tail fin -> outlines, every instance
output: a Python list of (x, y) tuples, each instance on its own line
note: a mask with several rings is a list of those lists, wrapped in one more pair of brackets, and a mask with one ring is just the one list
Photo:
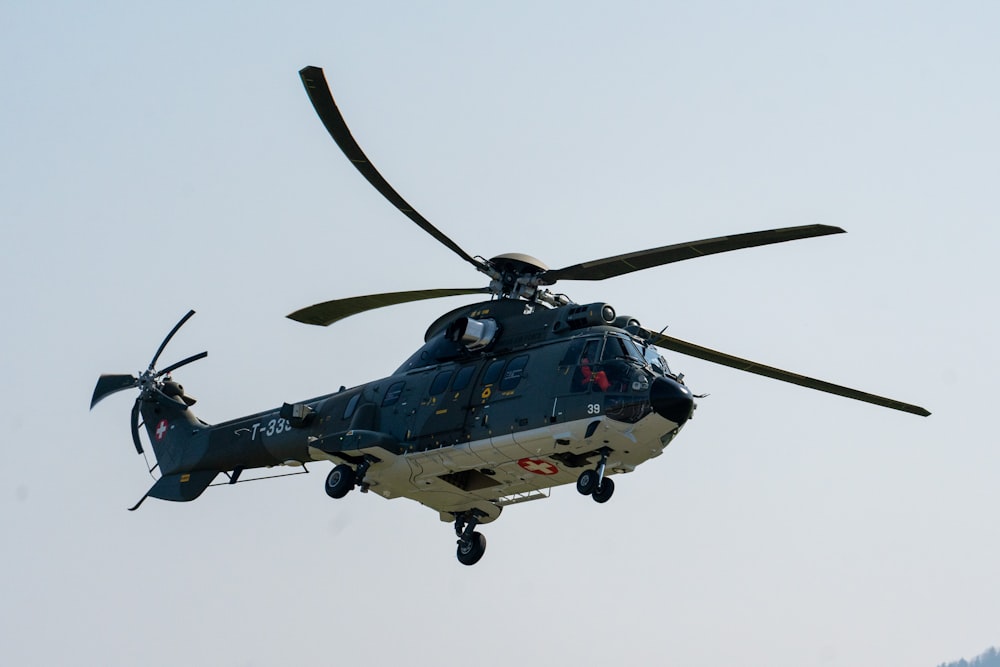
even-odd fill
[[(162, 476), (143, 498), (151, 497), (174, 501), (184, 502), (196, 499), (218, 475), (218, 471), (193, 470), (204, 455), (207, 444), (207, 425), (195, 416), (188, 406), (194, 401), (184, 396), (182, 388), (174, 397), (167, 392), (142, 400), (140, 411)], [(133, 509), (137, 508), (142, 501), (140, 500)]]
[(147, 433), (162, 474), (169, 474), (192, 467), (199, 457), (191, 450), (197, 440), (197, 434), (207, 426), (191, 412), (187, 403), (180, 398), (168, 395), (164, 392), (142, 400), (140, 410)]

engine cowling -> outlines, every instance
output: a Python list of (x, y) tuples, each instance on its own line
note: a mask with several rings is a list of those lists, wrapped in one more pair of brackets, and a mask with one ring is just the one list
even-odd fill
[(462, 345), (469, 351), (476, 351), (484, 349), (494, 341), (499, 331), (499, 326), (495, 319), (477, 319), (466, 317), (461, 317), (454, 321), (448, 328), (446, 335), (449, 340)]

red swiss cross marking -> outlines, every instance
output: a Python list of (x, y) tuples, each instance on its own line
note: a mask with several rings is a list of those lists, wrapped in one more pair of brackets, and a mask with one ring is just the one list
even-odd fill
[(168, 429), (168, 421), (164, 419), (159, 422), (155, 431), (156, 438), (158, 441), (162, 441)]
[(559, 472), (557, 466), (545, 460), (528, 458), (524, 458), (517, 462), (520, 467), (529, 472), (541, 475), (553, 475)]

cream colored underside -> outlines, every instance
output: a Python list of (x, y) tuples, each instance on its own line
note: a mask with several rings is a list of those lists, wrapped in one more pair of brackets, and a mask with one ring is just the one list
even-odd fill
[[(369, 453), (382, 460), (370, 468), (364, 479), (372, 491), (386, 498), (407, 497), (438, 511), (443, 521), (454, 521), (453, 513), (475, 508), (484, 513), (481, 524), (494, 520), (505, 505), (548, 496), (548, 490), (557, 486), (575, 483), (582, 469), (595, 467), (599, 457), (595, 454), (586, 467), (569, 467), (550, 456), (562, 453), (582, 454), (607, 446), (612, 450), (607, 463), (606, 475), (629, 473), (642, 463), (659, 455), (679, 430), (678, 426), (653, 413), (634, 424), (627, 424), (602, 417), (596, 417), (510, 434), (494, 434), (491, 438), (448, 447), (394, 456), (381, 449)], [(443, 479), (447, 475), (469, 470), (492, 471), (488, 476), (496, 485), (466, 491)], [(311, 449), (314, 459), (335, 459), (322, 451)], [(596, 421), (600, 423), (589, 439), (585, 437), (588, 426)]]

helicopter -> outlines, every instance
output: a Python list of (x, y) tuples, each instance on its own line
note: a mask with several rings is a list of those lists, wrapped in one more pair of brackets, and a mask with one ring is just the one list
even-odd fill
[(299, 72), (306, 93), (328, 133), (361, 175), (405, 216), (488, 279), (486, 287), (417, 290), (367, 295), (318, 303), (288, 314), (289, 319), (322, 327), (375, 308), (448, 296), (483, 294), (483, 300), (451, 310), (429, 324), (422, 344), (392, 375), (326, 395), (212, 425), (200, 419), (190, 409), (196, 402), (172, 376), (175, 371), (208, 355), (203, 351), (159, 370), (155, 368), (168, 343), (195, 312), (190, 310), (164, 338), (146, 369), (138, 374), (101, 374), (92, 396), (91, 407), (116, 391), (139, 389), (131, 413), (131, 433), (136, 452), (145, 453), (139, 430), (144, 427), (160, 477), (131, 510), (137, 509), (147, 497), (186, 503), (199, 497), (211, 485), (238, 484), (244, 471), (289, 466), (307, 472), (306, 464), (328, 461), (334, 465), (325, 478), (325, 492), (336, 500), (355, 490), (388, 498), (410, 498), (438, 512), (440, 520), (454, 524), (457, 558), (463, 565), (475, 565), (485, 554), (486, 539), (477, 528), (497, 519), (506, 506), (550, 497), (552, 488), (570, 484), (600, 504), (612, 499), (616, 478), (659, 456), (692, 417), (698, 398), (664, 359), (661, 348), (784, 382), (922, 416), (931, 414), (921, 407), (774, 368), (653, 331), (604, 302), (581, 304), (548, 289), (560, 281), (599, 281), (654, 267), (713, 254), (840, 233), (842, 228), (818, 224), (737, 234), (654, 248), (552, 269), (530, 255), (509, 252), (489, 259), (470, 255), (408, 204), (378, 172), (355, 140), (335, 102), (322, 69), (309, 66)]

